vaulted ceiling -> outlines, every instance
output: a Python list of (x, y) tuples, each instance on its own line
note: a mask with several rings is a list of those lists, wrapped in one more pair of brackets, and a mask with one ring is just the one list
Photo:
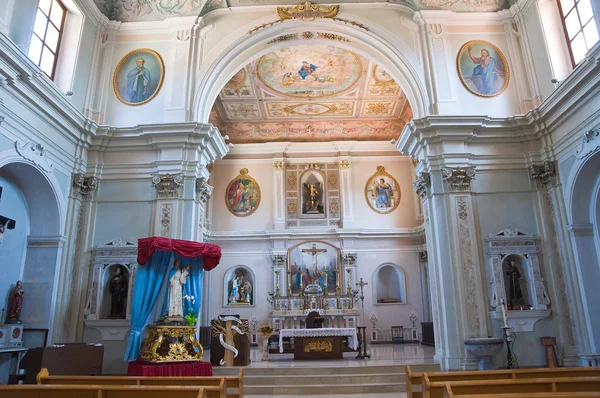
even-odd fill
[[(215, 9), (267, 5), (278, 5), (285, 6), (295, 5), (304, 2), (297, 0), (93, 0), (102, 13), (112, 20), (127, 21), (141, 21), (162, 20), (169, 17), (184, 15), (197, 15), (201, 12), (206, 13)], [(415, 9), (447, 9), (457, 11), (468, 11), (475, 12), (495, 11), (509, 7), (509, 0), (387, 0), (387, 2), (405, 5)], [(368, 3), (381, 2), (381, 0), (341, 0), (336, 2), (325, 2), (313, 1), (317, 3), (337, 4), (352, 3)]]
[(397, 138), (405, 124), (412, 119), (412, 111), (405, 95), (400, 87), (386, 71), (371, 61), (345, 49), (323, 44), (286, 47), (268, 54), (242, 68), (222, 89), (214, 105), (210, 121), (214, 124), (235, 143), (285, 141), (385, 140)]

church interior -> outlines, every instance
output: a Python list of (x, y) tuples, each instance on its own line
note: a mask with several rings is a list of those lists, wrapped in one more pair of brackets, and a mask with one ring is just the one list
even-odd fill
[[(600, 279), (600, 75), (599, 0), (353, 0), (333, 3), (261, 0), (1, 0), (0, 15), (0, 397), (98, 397), (244, 396), (359, 394), (376, 397), (446, 396), (508, 392), (569, 391), (574, 376), (584, 392), (600, 392), (600, 301), (594, 292)], [(162, 387), (145, 386), (144, 376), (206, 376), (198, 394), (184, 378)], [(505, 380), (482, 381), (486, 374), (528, 379), (508, 387)], [(442, 372), (463, 372), (463, 384), (452, 384)]]

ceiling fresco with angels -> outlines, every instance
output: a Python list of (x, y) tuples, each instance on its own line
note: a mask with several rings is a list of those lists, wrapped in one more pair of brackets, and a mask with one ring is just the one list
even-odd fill
[[(292, 6), (302, 2), (295, 0), (93, 0), (100, 11), (110, 19), (126, 22), (131, 21), (151, 21), (162, 20), (170, 17), (205, 14), (214, 10), (239, 7), (268, 5)], [(421, 9), (445, 9), (457, 11), (476, 12), (497, 11), (508, 7), (510, 3), (506, 0), (389, 0), (386, 2), (404, 5), (416, 10)], [(340, 0), (334, 4), (357, 3), (378, 3), (382, 0)]]
[(386, 71), (373, 62), (345, 49), (324, 44), (290, 46), (269, 53), (238, 71), (222, 89), (214, 105), (210, 120), (214, 124), (235, 143), (281, 141), (387, 140), (398, 137), (405, 124), (412, 119), (412, 111), (405, 95), (400, 87)]

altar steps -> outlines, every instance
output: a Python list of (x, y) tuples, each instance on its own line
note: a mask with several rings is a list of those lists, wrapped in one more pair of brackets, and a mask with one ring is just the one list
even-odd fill
[[(280, 396), (311, 395), (320, 396), (334, 394), (344, 395), (351, 394), (375, 394), (404, 392), (406, 388), (405, 365), (373, 366), (328, 366), (324, 364), (307, 363), (306, 366), (300, 366), (296, 361), (295, 366), (269, 367), (252, 367), (244, 368), (244, 395), (249, 397), (260, 396)], [(439, 370), (439, 365), (413, 365), (420, 371), (430, 371)], [(219, 368), (214, 370), (215, 375), (225, 375), (234, 368)]]

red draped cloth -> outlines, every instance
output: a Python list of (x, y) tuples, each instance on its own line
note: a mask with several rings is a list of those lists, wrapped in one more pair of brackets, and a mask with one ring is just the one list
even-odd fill
[(145, 265), (151, 258), (155, 250), (164, 251), (171, 251), (185, 258), (192, 258), (203, 257), (203, 269), (209, 271), (216, 267), (219, 263), (221, 256), (221, 248), (217, 245), (159, 237), (150, 237), (138, 239), (138, 256), (137, 260), (139, 265)]
[(127, 374), (129, 376), (211, 376), (213, 375), (211, 363), (202, 361), (167, 363), (146, 363), (139, 360), (129, 362)]

